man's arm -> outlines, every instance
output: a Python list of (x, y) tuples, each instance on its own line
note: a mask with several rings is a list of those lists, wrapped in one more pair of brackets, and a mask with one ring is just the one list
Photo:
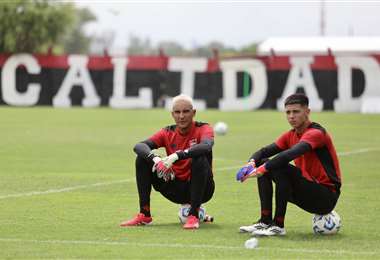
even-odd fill
[(134, 148), (134, 152), (139, 156), (146, 159), (154, 159), (152, 158), (156, 156), (150, 152), (153, 150), (158, 148), (156, 144), (152, 141), (148, 139), (147, 140), (137, 143)]
[(256, 161), (255, 162), (255, 165), (258, 166), (262, 164), (263, 163), (262, 160), (266, 159), (272, 156), (281, 152), (282, 150), (274, 143), (271, 144), (266, 146), (257, 151), (250, 157), (249, 161), (252, 160)]
[(277, 168), (278, 168), (287, 164), (291, 161), (307, 152), (312, 150), (312, 148), (310, 144), (306, 142), (302, 141), (300, 142), (289, 149), (281, 152), (276, 156), (265, 163), (265, 169), (267, 170), (271, 170)]
[(178, 151), (176, 153), (178, 156), (178, 160), (180, 160), (197, 157), (211, 151), (214, 143), (215, 142), (211, 139), (204, 139), (198, 144), (196, 144), (189, 148), (189, 149)]

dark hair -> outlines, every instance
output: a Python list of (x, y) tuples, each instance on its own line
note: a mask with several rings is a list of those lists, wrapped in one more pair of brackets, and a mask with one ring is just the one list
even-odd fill
[(285, 106), (293, 104), (299, 104), (303, 106), (307, 106), (309, 105), (309, 101), (308, 97), (304, 94), (300, 93), (296, 93), (291, 95), (286, 98), (284, 104)]

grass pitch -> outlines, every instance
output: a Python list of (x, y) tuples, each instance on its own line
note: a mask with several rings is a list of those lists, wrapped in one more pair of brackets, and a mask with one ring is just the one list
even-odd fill
[(214, 149), (214, 165), (216, 188), (215, 196), (206, 206), (208, 213), (216, 217), (213, 224), (202, 224), (200, 229), (193, 231), (183, 230), (177, 218), (178, 206), (167, 201), (158, 192), (153, 192), (151, 205), (154, 221), (152, 226), (123, 229), (118, 226), (122, 220), (132, 217), (138, 211), (138, 200), (134, 172), (134, 154), (132, 150), (135, 143), (148, 137), (159, 128), (173, 123), (169, 113), (163, 110), (138, 110), (86, 109), (18, 108), (0, 107), (0, 259), (83, 258), (87, 259), (140, 258), (178, 259), (189, 258), (278, 258), (340, 258), (349, 259), (380, 258), (380, 226), (378, 222), (378, 214), (380, 191), (378, 187), (380, 163), (380, 115), (338, 114), (332, 112), (312, 113), (311, 119), (321, 123), (333, 136), (340, 159), (343, 181), (342, 193), (336, 209), (341, 216), (343, 225), (340, 233), (334, 236), (316, 236), (311, 231), (311, 215), (290, 204), (286, 218), (287, 236), (279, 238), (259, 238), (259, 247), (254, 250), (244, 249), (244, 242), (251, 236), (238, 233), (238, 226), (250, 224), (259, 218), (259, 207), (256, 180), (252, 179), (242, 184), (235, 181), (235, 172), (257, 148), (272, 142), (289, 127), (282, 113), (273, 111), (230, 112), (200, 111), (195, 119), (212, 123), (223, 121), (229, 125), (228, 135), (216, 137)]

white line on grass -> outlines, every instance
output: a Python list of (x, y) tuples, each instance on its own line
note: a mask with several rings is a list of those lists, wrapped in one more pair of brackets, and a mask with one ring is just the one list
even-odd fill
[(363, 149), (353, 150), (355, 151), (341, 152), (337, 154), (340, 156), (347, 156), (356, 154), (365, 153), (373, 151), (379, 151), (380, 149), (380, 148), (361, 148)]
[(94, 184), (81, 185), (69, 187), (58, 189), (51, 189), (44, 191), (35, 191), (24, 193), (11, 194), (0, 196), (0, 199), (13, 198), (26, 197), (31, 196), (48, 194), (55, 193), (69, 192), (72, 191), (82, 189), (93, 187), (105, 186), (110, 185), (121, 183), (130, 182), (134, 180), (135, 179), (123, 179), (125, 180), (112, 181), (108, 182), (92, 183)]
[[(0, 238), (0, 242), (21, 243), (53, 244), (91, 245), (122, 246), (142, 247), (146, 247), (150, 248), (152, 247), (171, 248), (184, 248), (213, 249), (217, 250), (221, 249), (228, 250), (240, 250), (244, 249), (243, 245), (241, 246), (214, 245), (210, 244), (184, 244), (176, 243), (172, 244), (158, 243), (146, 243), (124, 242), (119, 242), (97, 241), (75, 240), (31, 240), (8, 238)], [(342, 255), (364, 255), (369, 256), (380, 255), (380, 252), (339, 250), (317, 249), (288, 248), (269, 247), (259, 247), (254, 250), (260, 250), (281, 251), (299, 253), (327, 254)]]
[[(69, 187), (58, 189), (51, 189), (44, 191), (35, 191), (24, 193), (12, 194), (4, 195), (0, 196), (0, 200), (10, 198), (16, 198), (32, 196), (38, 195), (42, 195), (56, 193), (69, 192), (75, 190), (84, 189), (92, 187), (106, 186), (121, 183), (129, 182), (135, 180), (133, 179), (126, 179), (122, 180), (108, 182), (104, 182), (77, 186)], [(363, 153), (380, 150), (380, 148), (361, 148), (363, 149), (353, 150), (355, 151), (341, 152), (337, 154), (340, 156), (346, 156)], [(216, 168), (216, 172), (220, 171), (224, 171), (228, 170), (237, 169), (241, 164), (234, 166), (228, 166), (224, 167)], [(222, 158), (218, 158), (218, 160), (223, 160)], [(226, 159), (231, 161), (233, 161), (230, 159)]]

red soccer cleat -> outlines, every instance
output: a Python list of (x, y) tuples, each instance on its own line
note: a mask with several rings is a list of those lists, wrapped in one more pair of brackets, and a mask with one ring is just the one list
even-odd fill
[(133, 218), (129, 220), (125, 221), (124, 221), (119, 225), (122, 227), (138, 226), (143, 225), (147, 225), (151, 224), (153, 220), (152, 217), (148, 217), (143, 214), (144, 213), (139, 213)]
[(192, 215), (190, 215), (190, 217), (189, 215), (185, 224), (183, 226), (184, 229), (198, 229), (199, 227), (199, 219)]

